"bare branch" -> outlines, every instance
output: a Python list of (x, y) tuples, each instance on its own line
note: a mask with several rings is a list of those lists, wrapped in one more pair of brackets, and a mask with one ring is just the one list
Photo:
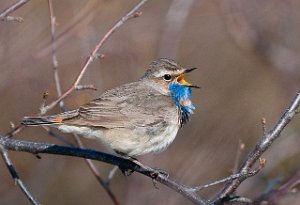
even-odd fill
[(28, 0), (19, 0), (19, 1), (10, 6), (0, 13), (0, 20), (14, 21), (23, 22), (23, 19), (20, 17), (16, 17), (8, 16), (8, 15), (16, 10), (28, 2), (30, 1)]
[(133, 170), (151, 178), (163, 184), (179, 193), (196, 204), (202, 205), (206, 205), (209, 203), (197, 194), (190, 189), (192, 188), (180, 184), (171, 178), (167, 175), (159, 173), (154, 169), (147, 167), (147, 169), (141, 167), (130, 160), (129, 160), (112, 155), (105, 153), (89, 149), (83, 149), (72, 147), (61, 146), (53, 144), (39, 143), (19, 140), (15, 140), (10, 138), (4, 137), (0, 137), (0, 144), (9, 150), (19, 151), (26, 152), (34, 154), (40, 154), (45, 153), (49, 154), (62, 155), (72, 156), (91, 159), (115, 165), (129, 170)]
[(14, 127), (11, 131), (5, 134), (4, 137), (12, 137), (18, 133), (24, 128), (25, 128), (25, 126), (21, 124), (19, 124), (19, 125)]
[(6, 17), (0, 19), (3, 21), (15, 21), (20, 23), (24, 22), (24, 19), (21, 17), (8, 16), (4, 16)]
[[(87, 164), (89, 168), (97, 180), (107, 193), (115, 205), (119, 205), (120, 204), (117, 199), (116, 197), (110, 188), (108, 183), (103, 180), (98, 170), (94, 164), (90, 159), (85, 159), (85, 161)], [(83, 144), (78, 136), (74, 134), (74, 138), (79, 148), (84, 149), (84, 148)]]
[[(54, 75), (54, 79), (57, 93), (58, 97), (62, 95), (60, 80), (58, 70), (58, 62), (56, 52), (56, 41), (55, 37), (56, 19), (54, 15), (53, 6), (52, 0), (48, 0), (48, 4), (50, 16), (51, 28), (51, 38), (52, 56), (52, 60)], [(90, 159), (85, 159), (86, 162), (91, 171), (97, 180), (111, 198), (115, 205), (119, 205), (119, 203), (116, 198), (114, 194), (108, 186), (101, 177), (99, 172), (96, 167)], [(81, 148), (85, 148), (84, 147), (81, 141), (78, 136), (74, 134), (74, 137), (78, 146)], [(82, 89), (95, 89), (95, 87), (93, 86), (81, 86), (79, 85), (75, 87), (77, 90)], [(65, 111), (66, 109), (63, 101), (59, 101), (60, 110)], [(48, 133), (52, 135), (52, 136), (59, 137), (56, 135), (48, 129)], [(64, 138), (58, 138), (62, 140)]]
[[(51, 43), (52, 57), (52, 61), (54, 76), (54, 80), (55, 82), (57, 95), (58, 97), (62, 95), (60, 80), (58, 72), (58, 62), (56, 52), (56, 42), (55, 38), (56, 24), (56, 19), (54, 15), (53, 6), (52, 0), (48, 0), (48, 4), (50, 16), (51, 30)], [(64, 106), (64, 102), (60, 100), (59, 104), (61, 108)]]
[(238, 145), (237, 152), (234, 165), (233, 174), (237, 173), (240, 161), (240, 157), (242, 152), (245, 148), (245, 144), (243, 143), (241, 139), (240, 138)]
[(40, 205), (40, 204), (29, 191), (23, 183), (21, 179), (19, 177), (11, 161), (8, 156), (8, 154), (4, 147), (1, 144), (0, 149), (0, 151), (3, 159), (11, 175), (15, 182), (20, 188), (27, 198), (31, 203), (31, 204), (36, 205)]
[(115, 174), (118, 169), (118, 166), (114, 166), (110, 171), (108, 175), (108, 177), (106, 183), (107, 184), (109, 185), (111, 180), (112, 180)]
[[(298, 108), (300, 104), (300, 89), (298, 92), (287, 109), (283, 114), (279, 120), (270, 131), (267, 132), (257, 143), (255, 147), (249, 154), (246, 160), (240, 168), (238, 173), (243, 173), (243, 172), (247, 173), (253, 166), (254, 164), (271, 145), (274, 141), (278, 138), (285, 127), (292, 119), (296, 114)], [(218, 204), (220, 203), (222, 199), (226, 197), (231, 195), (237, 188), (247, 177), (243, 177), (236, 179), (226, 185), (225, 186), (222, 191), (218, 193), (216, 197), (213, 199), (213, 203)], [(260, 165), (264, 165), (265, 161), (260, 161)]]
[(234, 197), (229, 197), (223, 200), (225, 202), (228, 204), (231, 203), (248, 204), (253, 204), (253, 201), (250, 199), (244, 197), (236, 196), (232, 196)]
[(239, 173), (231, 175), (230, 176), (223, 179), (219, 180), (216, 181), (202, 186), (198, 186), (193, 188), (190, 188), (194, 191), (199, 191), (206, 188), (217, 185), (223, 183), (229, 182), (235, 179), (242, 178), (247, 178), (251, 177), (255, 175), (264, 167), (264, 163), (261, 163), (259, 167), (256, 169), (248, 171), (250, 172), (244, 173)]
[(52, 108), (66, 97), (73, 91), (75, 90), (81, 80), (89, 65), (90, 65), (97, 55), (98, 50), (100, 49), (113, 33), (127, 21), (130, 19), (134, 18), (139, 16), (140, 15), (136, 15), (137, 10), (145, 3), (149, 0), (141, 0), (137, 5), (124, 16), (109, 30), (99, 42), (89, 56), (86, 61), (78, 76), (75, 80), (71, 87), (63, 94), (54, 101), (48, 105), (41, 109), (41, 114), (44, 114)]
[(255, 200), (254, 199), (254, 204), (258, 204), (257, 205), (265, 203), (270, 204), (275, 204), (275, 203), (281, 196), (285, 195), (290, 191), (296, 186), (299, 184), (300, 184), (300, 170), (299, 170), (293, 174), (285, 180), (279, 188), (273, 189), (269, 192), (259, 197)]

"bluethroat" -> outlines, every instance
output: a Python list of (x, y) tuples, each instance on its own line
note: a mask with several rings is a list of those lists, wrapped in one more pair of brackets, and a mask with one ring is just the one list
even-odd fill
[(23, 124), (28, 126), (45, 125), (53, 126), (66, 133), (75, 133), (88, 138), (98, 139), (105, 145), (112, 149), (117, 153), (124, 156), (135, 156), (149, 153), (162, 151), (170, 145), (174, 139), (178, 131), (189, 119), (195, 108), (191, 101), (191, 88), (195, 88), (199, 87), (188, 83), (185, 79), (185, 74), (194, 70), (196, 68), (185, 68), (174, 61), (166, 58), (162, 58), (152, 62), (144, 75), (136, 82), (125, 84), (107, 91), (98, 98), (82, 106), (77, 109), (61, 113), (56, 115), (36, 117), (25, 117), (22, 121)]

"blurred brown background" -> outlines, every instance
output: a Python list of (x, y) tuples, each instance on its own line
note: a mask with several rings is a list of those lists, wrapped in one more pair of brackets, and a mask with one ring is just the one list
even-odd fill
[[(193, 101), (197, 109), (190, 121), (179, 133), (174, 143), (165, 151), (158, 154), (138, 157), (143, 163), (166, 170), (181, 183), (189, 185), (202, 185), (229, 175), (233, 169), (238, 143), (240, 139), (246, 144), (242, 159), (262, 134), (261, 118), (266, 117), (268, 129), (275, 123), (299, 88), (300, 78), (299, 66), (300, 37), (300, 0), (268, 0), (264, 1), (230, 0), (223, 1), (207, 0), (168, 0), (164, 1), (150, 0), (142, 8), (143, 15), (128, 22), (116, 32), (99, 52), (105, 54), (105, 58), (93, 61), (80, 84), (94, 84), (99, 91), (76, 91), (65, 100), (68, 109), (74, 108), (98, 96), (104, 91), (115, 86), (138, 79), (144, 72), (150, 62), (159, 57), (172, 57), (185, 67), (199, 67), (188, 80), (201, 86), (202, 90), (194, 90)], [(10, 15), (23, 17), (25, 21), (21, 23), (13, 22), (0, 22), (0, 93), (1, 99), (0, 134), (10, 131), (10, 121), (17, 124), (22, 117), (38, 112), (44, 90), (50, 92), (49, 102), (57, 98), (53, 77), (51, 50), (50, 18), (47, 1), (31, 1)], [(89, 54), (108, 29), (139, 1), (75, 0), (54, 0), (54, 11), (57, 22), (57, 51), (62, 88), (65, 91), (75, 79)], [(30, 154), (9, 152), (20, 176), (33, 194), (43, 204), (112, 204), (111, 200), (99, 185), (82, 159), (68, 157), (44, 155), (39, 159)], [(240, 195), (252, 198), (262, 193), (271, 182), (276, 184), (299, 168), (300, 146), (299, 130), (299, 115), (287, 127), (280, 138), (264, 156), (267, 160), (267, 165), (258, 175), (242, 184), (238, 191)], [(111, 183), (112, 188), (121, 204), (192, 204), (187, 199), (160, 184), (155, 189), (151, 180), (138, 174), (126, 178), (118, 171)], [(4, 164), (0, 162), (0, 204), (29, 204), (26, 198), (14, 184)], [(52, 138), (41, 128), (28, 128), (15, 137), (20, 139), (61, 144), (58, 140)], [(300, 204), (300, 193), (282, 198), (281, 204)], [(103, 163), (95, 162), (105, 179), (112, 166)], [(105, 149), (91, 140), (83, 139), (85, 146), (100, 150)], [(0, 12), (12, 4), (13, 0), (0, 0)], [(200, 192), (204, 197), (212, 196), (220, 186)], [(60, 112), (57, 107), (51, 113)], [(71, 141), (72, 136), (63, 134)]]

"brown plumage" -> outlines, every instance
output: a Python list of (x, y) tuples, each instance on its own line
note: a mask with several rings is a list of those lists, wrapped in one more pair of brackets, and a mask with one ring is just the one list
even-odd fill
[[(167, 59), (158, 59), (150, 64), (149, 68), (141, 79), (135, 82), (122, 85), (107, 91), (98, 98), (84, 105), (77, 109), (56, 115), (37, 117), (25, 117), (21, 123), (29, 126), (40, 125), (49, 125), (57, 128), (64, 132), (76, 133), (86, 137), (99, 139), (103, 143), (117, 152), (129, 155), (139, 155), (162, 150), (168, 146), (173, 141), (180, 126), (180, 120), (182, 109), (178, 107), (172, 98), (172, 94), (169, 89), (170, 83), (177, 83), (177, 78), (187, 70), (174, 61)], [(172, 79), (166, 79), (166, 75), (170, 75)]]

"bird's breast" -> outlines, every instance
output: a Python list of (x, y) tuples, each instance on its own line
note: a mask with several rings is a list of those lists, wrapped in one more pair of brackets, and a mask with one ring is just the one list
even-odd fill
[(171, 91), (171, 96), (173, 101), (180, 110), (180, 123), (182, 127), (187, 121), (189, 121), (190, 114), (192, 114), (195, 108), (191, 101), (191, 92), (192, 92), (190, 87), (184, 86), (177, 83), (171, 83), (169, 87), (170, 93)]

